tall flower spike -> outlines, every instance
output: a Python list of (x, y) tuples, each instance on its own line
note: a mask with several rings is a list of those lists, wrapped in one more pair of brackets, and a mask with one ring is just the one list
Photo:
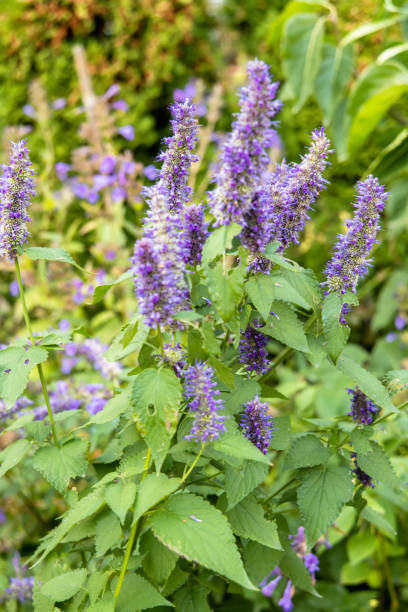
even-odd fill
[(268, 340), (264, 334), (255, 327), (259, 326), (254, 321), (253, 326), (248, 326), (241, 338), (239, 347), (240, 353), (239, 362), (244, 364), (247, 372), (255, 371), (258, 374), (264, 374), (269, 370), (270, 366), (268, 359), (268, 353), (265, 347), (266, 347)]
[(159, 154), (159, 159), (163, 162), (159, 179), (160, 190), (167, 199), (170, 211), (176, 211), (180, 212), (185, 203), (190, 200), (191, 188), (187, 186), (188, 175), (192, 163), (198, 160), (197, 156), (192, 152), (198, 140), (198, 124), (195, 114), (194, 106), (187, 100), (183, 103), (176, 103), (170, 107), (172, 115), (171, 123), (173, 132), (172, 136), (165, 138), (164, 142), (167, 148)]
[(263, 454), (267, 453), (274, 429), (272, 416), (268, 413), (269, 405), (260, 401), (257, 395), (254, 399), (244, 404), (244, 411), (241, 417), (240, 424), (246, 438), (254, 444)]
[(0, 180), (0, 256), (6, 256), (10, 261), (14, 260), (18, 253), (18, 249), (27, 241), (28, 234), (26, 224), (30, 219), (27, 209), (35, 192), (33, 177), (34, 171), (28, 153), (26, 140), (22, 140), (17, 143), (12, 143), (9, 164), (3, 166), (3, 175)]
[(213, 379), (214, 372), (212, 367), (208, 366), (201, 362), (198, 362), (194, 365), (189, 367), (185, 372), (185, 395), (186, 399), (190, 400), (188, 406), (194, 417), (191, 433), (185, 437), (203, 443), (217, 439), (223, 431), (227, 431), (224, 424), (225, 417), (219, 414), (219, 410), (223, 407), (222, 401), (217, 398), (219, 392)]
[(346, 234), (340, 234), (331, 259), (328, 263), (326, 269), (327, 280), (325, 284), (330, 292), (336, 291), (343, 294), (350, 290), (355, 293), (358, 280), (366, 274), (373, 261), (369, 256), (372, 247), (377, 243), (376, 237), (380, 228), (380, 215), (384, 208), (388, 194), (384, 191), (384, 186), (380, 185), (378, 179), (370, 175), (367, 179), (358, 183), (357, 188), (358, 195), (353, 205), (355, 209), (354, 217), (346, 223), (347, 230)]
[(205, 241), (208, 235), (208, 227), (205, 221), (204, 210), (204, 204), (192, 204), (184, 208), (184, 232), (185, 262), (191, 265), (193, 265), (201, 263), (202, 249)]
[(378, 406), (371, 400), (367, 396), (363, 391), (357, 387), (354, 389), (347, 389), (348, 394), (351, 396), (350, 411), (348, 415), (352, 417), (355, 422), (366, 425), (372, 424), (375, 417), (379, 411)]
[(267, 63), (257, 60), (253, 60), (247, 64), (248, 86), (241, 88), (239, 104), (240, 109), (232, 126), (232, 130), (221, 151), (219, 167), (214, 180), (216, 184), (215, 188), (209, 195), (209, 201), (212, 206), (217, 225), (227, 225), (234, 221), (244, 224), (243, 215), (250, 209), (253, 192), (267, 168), (269, 161), (267, 150), (275, 140), (275, 133), (273, 126), (272, 119), (281, 108), (281, 102), (274, 99), (279, 85), (276, 81), (272, 83)]
[(300, 163), (279, 167), (277, 175), (271, 180), (271, 191), (273, 210), (271, 222), (274, 229), (274, 237), (281, 242), (283, 249), (292, 243), (299, 244), (299, 235), (309, 217), (308, 212), (327, 182), (323, 177), (323, 171), (329, 163), (327, 159), (330, 152), (330, 142), (326, 136), (323, 128), (315, 130), (312, 134), (312, 142), (306, 155), (303, 156)]

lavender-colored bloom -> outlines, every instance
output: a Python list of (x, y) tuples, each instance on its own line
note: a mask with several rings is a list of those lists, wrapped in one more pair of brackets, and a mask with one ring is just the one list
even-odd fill
[(79, 198), (84, 199), (88, 197), (89, 193), (89, 189), (88, 184), (75, 181), (74, 181), (72, 185), (74, 194)]
[(62, 319), (59, 323), (59, 327), (60, 331), (64, 332), (69, 331), (69, 330), (71, 326), (70, 321), (66, 319)]
[(184, 214), (184, 228), (185, 254), (185, 262), (191, 265), (193, 265), (201, 263), (202, 251), (203, 246), (208, 234), (208, 225), (205, 220), (204, 205), (202, 204), (192, 204), (185, 207)]
[(99, 194), (96, 192), (98, 191), (90, 190), (86, 198), (89, 203), (91, 204), (95, 204), (99, 199)]
[(316, 572), (320, 570), (319, 564), (319, 560), (317, 556), (312, 553), (307, 553), (304, 557), (303, 561), (305, 566), (312, 578), (314, 581)]
[(66, 375), (70, 374), (73, 369), (75, 368), (79, 361), (79, 359), (70, 357), (66, 357), (61, 360), (61, 373), (65, 375)]
[(312, 134), (312, 142), (307, 153), (302, 157), (301, 162), (289, 165), (284, 164), (278, 168), (278, 175), (271, 178), (271, 190), (273, 211), (272, 215), (273, 237), (281, 242), (284, 249), (292, 243), (299, 244), (299, 236), (306, 222), (310, 218), (308, 214), (313, 204), (322, 190), (327, 184), (327, 180), (323, 178), (323, 172), (329, 162), (327, 158), (330, 152), (330, 142), (326, 136), (323, 128), (314, 130)]
[(55, 165), (55, 169), (58, 177), (60, 181), (64, 181), (67, 179), (68, 173), (72, 168), (72, 166), (71, 165), (64, 162), (57, 162)]
[(407, 321), (405, 317), (403, 315), (399, 314), (395, 317), (395, 319), (394, 324), (396, 329), (400, 331), (404, 329), (406, 327)]
[(270, 598), (278, 585), (283, 576), (279, 575), (277, 577), (273, 579), (265, 585), (263, 586), (261, 590), (263, 595)]
[(18, 249), (27, 242), (28, 232), (25, 225), (30, 219), (27, 213), (27, 209), (34, 194), (34, 182), (32, 177), (34, 173), (28, 154), (28, 150), (26, 140), (22, 140), (17, 143), (12, 143), (9, 165), (3, 165), (3, 175), (0, 180), (0, 255), (6, 256), (10, 261), (14, 260), (18, 253)]
[(115, 170), (116, 164), (116, 160), (114, 156), (110, 155), (107, 155), (102, 158), (99, 168), (99, 171), (103, 174), (111, 174)]
[(0, 524), (3, 524), (7, 522), (7, 520), (4, 509), (2, 508), (0, 508)]
[(362, 390), (357, 387), (354, 389), (347, 389), (348, 394), (351, 396), (350, 412), (347, 414), (352, 417), (355, 422), (366, 425), (372, 424), (375, 417), (378, 414), (379, 410), (378, 406), (370, 399), (367, 396)]
[(328, 263), (326, 269), (328, 292), (337, 291), (343, 294), (349, 290), (355, 292), (358, 279), (366, 274), (373, 261), (369, 256), (372, 247), (377, 243), (376, 237), (380, 228), (379, 219), (388, 195), (379, 183), (378, 179), (370, 175), (367, 179), (358, 183), (357, 188), (358, 195), (353, 205), (355, 209), (355, 216), (346, 223), (347, 233), (339, 235), (332, 258)]
[(270, 195), (266, 187), (260, 187), (255, 190), (249, 207), (243, 216), (244, 226), (241, 235), (241, 243), (250, 250), (251, 254), (256, 255), (264, 252), (265, 247), (272, 241), (272, 232), (273, 228), (271, 222), (271, 216), (272, 212)]
[(17, 599), (19, 602), (23, 603), (27, 600), (32, 600), (33, 596), (34, 578), (33, 576), (24, 576), (28, 568), (26, 565), (20, 565), (20, 561), (21, 559), (19, 553), (16, 553), (12, 560), (12, 564), (17, 577), (10, 578), (9, 585), (5, 590), (4, 594), (1, 598), (0, 601), (8, 601)]
[(282, 598), (279, 600), (278, 605), (280, 605), (284, 611), (285, 612), (289, 612), (293, 609), (293, 605), (292, 598), (295, 590), (290, 580), (288, 580), (288, 582), (285, 588)]
[(63, 368), (67, 374), (76, 366), (80, 357), (85, 358), (95, 369), (99, 371), (103, 378), (110, 380), (114, 380), (120, 376), (122, 369), (121, 363), (114, 361), (108, 361), (103, 355), (107, 351), (108, 347), (95, 338), (90, 338), (81, 343), (71, 342), (66, 344), (65, 349), (65, 357), (63, 360)]
[(96, 191), (98, 191), (110, 186), (115, 182), (115, 177), (110, 175), (100, 174), (98, 174), (93, 177), (93, 186)]
[(198, 362), (194, 365), (189, 367), (185, 372), (185, 385), (184, 392), (185, 396), (189, 401), (188, 406), (194, 417), (191, 433), (184, 437), (203, 443), (215, 440), (226, 430), (224, 423), (226, 417), (219, 414), (219, 410), (223, 407), (222, 401), (217, 398), (219, 392), (213, 379), (214, 373), (213, 368), (201, 362)]
[(232, 126), (232, 131), (229, 137), (222, 147), (221, 151), (219, 169), (215, 177), (216, 188), (209, 194), (209, 201), (212, 206), (217, 225), (226, 225), (234, 221), (244, 225), (244, 216), (250, 208), (254, 191), (259, 185), (262, 176), (267, 169), (269, 158), (267, 151), (275, 139), (272, 119), (281, 108), (281, 102), (274, 99), (278, 88), (278, 83), (271, 83), (268, 65), (258, 59), (247, 64), (248, 86), (241, 88), (239, 101), (240, 109)]
[(291, 546), (296, 553), (300, 556), (304, 556), (307, 549), (305, 533), (305, 530), (303, 526), (299, 526), (296, 535), (290, 535), (288, 536), (291, 541)]
[(257, 395), (253, 400), (248, 401), (244, 406), (244, 411), (241, 416), (240, 425), (246, 438), (251, 442), (265, 455), (268, 451), (269, 446), (274, 430), (272, 416), (268, 413), (269, 409), (268, 403), (262, 403)]
[(36, 116), (36, 112), (34, 107), (30, 104), (27, 104), (22, 107), (22, 109), (23, 113), (27, 116), (31, 118), (35, 118)]
[(144, 167), (144, 173), (147, 179), (152, 181), (156, 179), (158, 177), (159, 173), (158, 169), (153, 165), (151, 164), (149, 165)]
[(129, 108), (129, 106), (125, 100), (121, 99), (118, 100), (113, 102), (112, 103), (111, 105), (113, 109), (120, 111), (127, 112)]
[(127, 197), (127, 193), (125, 189), (123, 187), (117, 186), (112, 189), (111, 196), (112, 194), (112, 199), (114, 203), (123, 201)]
[(168, 201), (169, 210), (181, 212), (184, 205), (190, 200), (191, 188), (187, 186), (188, 175), (192, 163), (197, 161), (197, 157), (193, 152), (198, 139), (198, 124), (194, 114), (194, 106), (187, 101), (183, 103), (177, 103), (171, 106), (171, 114), (172, 136), (165, 138), (164, 142), (167, 148), (159, 154), (159, 158), (163, 163), (160, 172), (160, 178), (158, 188)]
[(395, 332), (391, 332), (386, 335), (386, 341), (390, 343), (396, 341), (398, 338), (397, 334)]
[[(67, 382), (65, 381), (58, 381), (55, 390), (51, 390), (49, 394), (51, 409), (54, 415), (61, 412), (77, 410), (81, 405), (81, 400), (73, 396)], [(35, 420), (42, 420), (48, 416), (47, 406), (43, 405), (35, 408), (33, 411)]]
[(85, 403), (85, 408), (90, 414), (95, 415), (103, 409), (107, 402), (112, 396), (112, 394), (103, 384), (99, 383), (90, 383), (85, 385), (81, 390), (81, 394)]
[(105, 93), (104, 96), (105, 99), (108, 100), (118, 94), (120, 90), (120, 86), (117, 84), (115, 83), (111, 85)]
[(176, 88), (173, 92), (173, 97), (175, 102), (182, 103), (188, 100), (193, 100), (196, 95), (197, 91), (196, 84), (194, 80), (190, 80), (186, 85), (184, 89)]
[(176, 375), (181, 378), (183, 371), (187, 364), (187, 357), (185, 351), (179, 343), (173, 345), (168, 343), (164, 345), (163, 350), (164, 355), (159, 357), (166, 363), (171, 366)]
[(52, 108), (55, 110), (60, 110), (66, 107), (66, 100), (63, 98), (61, 97), (56, 99), (51, 103)]
[(254, 322), (254, 326), (248, 326), (241, 338), (239, 347), (240, 353), (239, 362), (245, 364), (246, 370), (249, 372), (253, 371), (259, 374), (264, 374), (269, 370), (270, 366), (268, 359), (268, 353), (265, 347), (266, 347), (268, 340), (264, 334), (256, 328), (258, 325)]
[(360, 468), (357, 462), (357, 457), (356, 453), (351, 453), (351, 456), (354, 467), (352, 470), (352, 472), (357, 479), (364, 487), (369, 486), (372, 488), (375, 488), (373, 481), (371, 476), (370, 476)]
[(135, 136), (134, 131), (134, 127), (131, 125), (126, 125), (119, 128), (118, 128), (117, 132), (124, 138), (129, 141), (133, 141)]
[(10, 295), (13, 297), (18, 297), (20, 292), (19, 293), (19, 288), (18, 281), (15, 280), (10, 283), (9, 288)]

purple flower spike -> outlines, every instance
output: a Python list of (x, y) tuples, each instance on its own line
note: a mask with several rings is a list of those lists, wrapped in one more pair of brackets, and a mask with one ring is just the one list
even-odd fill
[(194, 114), (194, 106), (187, 101), (183, 103), (177, 103), (171, 106), (172, 118), (171, 122), (173, 134), (169, 137), (165, 138), (164, 142), (167, 148), (159, 154), (159, 158), (163, 163), (160, 173), (159, 188), (168, 201), (169, 210), (180, 212), (185, 204), (190, 201), (191, 188), (187, 186), (188, 177), (191, 164), (199, 159), (193, 152), (198, 140), (198, 123)]
[(248, 326), (241, 339), (239, 347), (240, 353), (239, 362), (245, 364), (246, 369), (249, 373), (253, 371), (259, 374), (264, 374), (269, 370), (270, 366), (268, 359), (268, 353), (265, 347), (267, 346), (268, 340), (266, 336), (260, 331), (254, 327)]
[(201, 263), (202, 249), (205, 241), (208, 235), (208, 226), (205, 221), (204, 208), (204, 204), (192, 204), (185, 207), (184, 214), (184, 227), (185, 253), (185, 262), (191, 265), (193, 265)]
[[(273, 226), (271, 222), (273, 211), (271, 204), (271, 198), (268, 188), (265, 186), (255, 190), (250, 206), (243, 216), (244, 226), (241, 235), (241, 243), (248, 248), (253, 256), (263, 253), (266, 246), (271, 242), (273, 235)], [(258, 272), (258, 265), (255, 264), (256, 258), (254, 258), (248, 267)]]
[(35, 192), (33, 177), (34, 171), (29, 157), (25, 139), (12, 144), (9, 165), (3, 165), (3, 175), (0, 180), (0, 256), (7, 257), (10, 261), (14, 260), (23, 244), (27, 242), (28, 234), (26, 224), (30, 219), (27, 209)]
[(240, 90), (240, 110), (233, 123), (231, 132), (221, 151), (219, 168), (214, 180), (216, 184), (215, 188), (209, 195), (209, 199), (217, 225), (227, 225), (235, 221), (245, 226), (244, 216), (250, 208), (254, 191), (259, 185), (262, 175), (266, 172), (269, 162), (268, 149), (276, 140), (272, 119), (281, 108), (281, 102), (275, 98), (279, 83), (271, 81), (268, 64), (255, 59), (247, 64), (248, 85)]
[(352, 472), (359, 482), (363, 484), (364, 487), (369, 486), (372, 488), (375, 488), (372, 478), (358, 466), (356, 453), (352, 453), (351, 456), (354, 467), (352, 470)]
[(329, 292), (337, 291), (342, 294), (349, 290), (355, 293), (358, 279), (365, 276), (373, 261), (369, 256), (371, 250), (377, 242), (376, 237), (380, 227), (379, 221), (381, 212), (383, 211), (388, 194), (384, 191), (384, 186), (380, 185), (378, 179), (370, 175), (367, 179), (358, 183), (357, 188), (358, 195), (353, 205), (355, 209), (355, 216), (346, 223), (347, 230), (346, 234), (340, 234), (331, 259), (328, 263), (326, 269), (327, 282), (325, 282)]
[(288, 582), (285, 588), (284, 593), (281, 599), (279, 600), (278, 605), (280, 605), (284, 612), (289, 612), (293, 609), (293, 605), (292, 598), (295, 590), (290, 580), (288, 580)]
[(219, 414), (219, 411), (223, 406), (222, 400), (217, 399), (219, 392), (213, 379), (214, 373), (213, 368), (201, 362), (198, 362), (194, 365), (189, 367), (185, 372), (185, 396), (189, 401), (189, 408), (194, 417), (191, 433), (185, 437), (202, 443), (209, 442), (219, 438), (220, 434), (226, 430), (224, 423), (225, 417)]
[(244, 411), (241, 417), (240, 424), (246, 438), (254, 444), (263, 454), (267, 453), (274, 429), (272, 416), (268, 413), (269, 409), (268, 403), (262, 403), (256, 395), (254, 399), (244, 404)]
[(372, 424), (375, 417), (379, 411), (378, 406), (371, 400), (357, 387), (354, 389), (347, 389), (348, 393), (351, 397), (350, 412), (347, 414), (352, 417), (354, 421), (364, 425), (368, 425)]

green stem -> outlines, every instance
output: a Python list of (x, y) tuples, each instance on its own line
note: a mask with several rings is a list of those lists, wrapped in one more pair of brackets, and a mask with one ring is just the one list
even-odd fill
[(262, 501), (263, 504), (268, 502), (274, 497), (297, 480), (295, 477), (283, 485), (275, 491), (272, 494)]
[[(139, 521), (135, 521), (131, 528), (127, 545), (124, 559), (122, 565), (119, 577), (114, 594), (115, 601), (117, 599), (120, 593), (123, 583), (132, 551), (133, 547), (135, 541), (138, 528)], [(151, 456), (151, 452), (150, 448), (148, 448), (144, 465), (144, 470), (142, 475), (141, 482), (144, 480), (147, 475)]]
[(158, 323), (157, 328), (157, 332), (159, 343), (160, 351), (162, 356), (164, 357), (164, 349), (163, 338), (160, 326)]
[(204, 444), (202, 444), (202, 445), (199, 452), (192, 463), (190, 467), (184, 474), (181, 480), (181, 485), (187, 479), (189, 475), (195, 467), (197, 463), (203, 452), (204, 448)]
[[(27, 306), (25, 299), (25, 296), (18, 259), (16, 256), (15, 261), (16, 274), (23, 310), (24, 317), (30, 340), (33, 347), (35, 346), (35, 342), (33, 334)], [(42, 365), (38, 363), (37, 367), (41, 385), (44, 398), (50, 421), (53, 439), (56, 446), (60, 446), (56, 432), (54, 417), (51, 408), (50, 401), (43, 372)]]
[(399, 602), (396, 590), (394, 585), (393, 578), (390, 566), (388, 560), (386, 552), (383, 538), (379, 535), (379, 540), (382, 559), (384, 571), (387, 587), (391, 601), (390, 612), (397, 612), (399, 608)]

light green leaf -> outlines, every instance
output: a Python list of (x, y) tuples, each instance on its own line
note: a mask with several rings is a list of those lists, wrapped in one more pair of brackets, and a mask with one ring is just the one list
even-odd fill
[(352, 565), (355, 565), (368, 558), (373, 556), (377, 547), (377, 537), (373, 534), (367, 531), (355, 534), (347, 539), (346, 545), (348, 557)]
[(341, 324), (339, 320), (343, 304), (358, 304), (358, 300), (354, 294), (348, 293), (343, 295), (333, 292), (324, 297), (322, 308), (322, 315), (323, 327), (326, 341), (327, 351), (332, 359), (336, 361), (338, 357), (343, 350), (347, 343), (350, 331), (349, 325)]
[(134, 502), (136, 494), (136, 484), (130, 481), (126, 482), (120, 480), (119, 482), (110, 484), (106, 487), (105, 494), (105, 500), (114, 513), (118, 516), (123, 525), (128, 511)]
[(272, 521), (265, 519), (263, 508), (252, 499), (246, 498), (227, 512), (228, 519), (235, 534), (244, 538), (254, 540), (261, 544), (277, 550), (282, 550), (277, 531), (276, 524)]
[(388, 457), (382, 448), (376, 443), (376, 442), (370, 441), (370, 452), (362, 455), (357, 454), (357, 461), (360, 468), (379, 483), (385, 483), (393, 486), (399, 489), (401, 487), (401, 483), (397, 477), (392, 467)]
[(96, 521), (95, 538), (96, 556), (98, 557), (102, 556), (111, 548), (117, 545), (121, 542), (123, 534), (120, 523), (116, 515), (111, 512), (106, 512)]
[(232, 223), (229, 225), (225, 225), (214, 230), (207, 239), (203, 247), (202, 256), (202, 262), (203, 266), (208, 266), (209, 262), (225, 252), (232, 247), (232, 239), (241, 232), (242, 228), (238, 223)]
[(175, 491), (176, 491), (182, 481), (178, 478), (170, 478), (164, 474), (154, 473), (148, 475), (140, 484), (137, 496), (134, 513), (133, 522), (135, 522), (148, 510)]
[(22, 459), (30, 448), (30, 443), (25, 439), (20, 439), (8, 446), (0, 452), (0, 478), (10, 469), (16, 466)]
[(348, 467), (328, 464), (329, 465), (303, 469), (298, 476), (301, 484), (298, 490), (298, 503), (309, 546), (313, 546), (319, 538), (335, 520), (339, 514), (343, 505), (351, 498), (353, 491), (353, 485), (350, 471)]
[(321, 302), (322, 292), (320, 285), (315, 276), (312, 270), (299, 268), (300, 269), (283, 269), (280, 273), (283, 279), (285, 279), (296, 293), (300, 296), (306, 305), (306, 309), (314, 308)]
[(295, 313), (288, 305), (281, 302), (275, 301), (272, 306), (272, 311), (277, 315), (269, 317), (267, 324), (260, 330), (265, 334), (274, 338), (283, 344), (300, 351), (305, 352), (309, 352), (309, 348), (303, 326), (297, 317)]
[(0, 351), (0, 395), (4, 401), (7, 407), (11, 407), (22, 394), (27, 384), (30, 371), (38, 364), (42, 363), (47, 359), (48, 353), (44, 348), (34, 347), (30, 347), (26, 349), (23, 347), (9, 347)]
[(364, 37), (379, 31), (382, 31), (388, 27), (394, 25), (400, 21), (400, 17), (393, 17), (384, 20), (371, 22), (369, 23), (363, 24), (350, 32), (341, 40), (340, 45), (344, 47)]
[(148, 520), (149, 525), (158, 539), (169, 548), (178, 554), (224, 576), (229, 579), (249, 589), (254, 589), (245, 572), (230, 525), (224, 515), (207, 501), (193, 494), (186, 493), (173, 496), (166, 500), (162, 507), (152, 514)]
[(65, 601), (65, 600), (69, 599), (75, 595), (85, 583), (87, 575), (87, 569), (77, 569), (60, 575), (50, 579), (41, 586), (41, 593), (55, 602)]
[(92, 301), (93, 303), (97, 303), (101, 301), (112, 287), (122, 283), (123, 282), (132, 279), (132, 271), (128, 270), (121, 275), (114, 281), (100, 285), (96, 286), (94, 290)]
[(221, 453), (242, 459), (256, 461), (270, 465), (269, 459), (253, 444), (240, 432), (236, 432), (225, 432), (219, 439), (214, 441), (211, 445), (213, 449)]
[(341, 99), (352, 76), (354, 65), (354, 53), (351, 45), (345, 47), (328, 44), (324, 44), (321, 65), (315, 83), (315, 89), (314, 94), (322, 110), (326, 124), (330, 123), (333, 117), (334, 111)]
[(388, 326), (396, 313), (398, 304), (395, 298), (395, 294), (398, 289), (404, 287), (408, 282), (408, 272), (405, 270), (396, 270), (389, 276), (387, 281), (381, 289), (377, 302), (377, 308), (371, 323), (373, 330), (377, 331)]
[(313, 90), (313, 85), (318, 72), (321, 59), (324, 28), (326, 18), (307, 13), (294, 15), (287, 21), (284, 28), (283, 43), (283, 67), (288, 81), (296, 99), (295, 112), (300, 110)]
[(296, 469), (304, 467), (309, 467), (325, 463), (328, 459), (330, 455), (329, 449), (322, 444), (317, 436), (311, 434), (307, 434), (297, 438), (292, 442), (285, 460), (285, 469)]
[(170, 446), (170, 442), (176, 430), (179, 403), (182, 394), (180, 381), (174, 373), (167, 369), (156, 370), (150, 367), (139, 374), (133, 384), (131, 394), (131, 403), (134, 409), (134, 416), (138, 430), (141, 436), (145, 438), (151, 450), (156, 466), (159, 471)]
[(69, 253), (65, 250), (61, 248), (35, 247), (29, 247), (23, 252), (32, 260), (45, 260), (50, 261), (63, 262), (68, 263), (83, 271), (84, 271), (82, 267), (78, 265)]
[(102, 591), (104, 589), (109, 578), (109, 571), (103, 572), (93, 572), (90, 576), (86, 585), (90, 600), (91, 606), (97, 601), (97, 599)]
[(396, 535), (396, 531), (394, 528), (384, 516), (369, 506), (366, 506), (361, 513), (361, 517), (369, 522), (379, 529), (387, 534), (392, 537)]
[(253, 304), (265, 321), (266, 321), (270, 313), (271, 306), (275, 296), (274, 283), (270, 276), (261, 274), (252, 277), (245, 283), (245, 289)]
[(137, 610), (143, 610), (161, 606), (173, 606), (173, 604), (166, 599), (143, 577), (135, 573), (128, 573), (125, 577), (121, 590), (114, 609), (117, 612), (134, 612)]
[(369, 453), (371, 451), (371, 447), (369, 439), (373, 434), (372, 429), (364, 427), (353, 430), (350, 436), (350, 441), (352, 445), (354, 450), (358, 453), (359, 456), (365, 454)]
[(268, 467), (260, 463), (252, 461), (245, 461), (242, 467), (236, 469), (227, 465), (225, 471), (225, 487), (228, 504), (227, 511), (232, 508), (250, 493), (265, 480), (268, 472)]
[(141, 552), (143, 555), (143, 570), (152, 581), (159, 585), (163, 585), (167, 580), (174, 569), (178, 558), (176, 554), (162, 544), (158, 539), (154, 537), (150, 529), (143, 537), (141, 543)]
[(205, 267), (205, 274), (208, 284), (208, 289), (212, 300), (216, 309), (224, 321), (230, 321), (235, 315), (237, 306), (241, 300), (243, 291), (243, 285), (246, 274), (246, 260), (241, 258), (240, 266), (224, 270), (223, 261), (218, 261), (214, 267)]
[(270, 448), (277, 450), (283, 450), (287, 449), (291, 439), (292, 433), (290, 420), (290, 416), (287, 414), (278, 417), (274, 417), (273, 422), (273, 426), (276, 427), (270, 442)]
[(59, 492), (63, 493), (67, 487), (70, 479), (86, 474), (88, 463), (86, 455), (88, 444), (86, 440), (77, 438), (69, 441), (59, 448), (53, 445), (48, 445), (38, 449), (35, 454), (33, 460), (33, 467), (41, 473)]
[(110, 399), (105, 405), (102, 411), (99, 412), (94, 415), (89, 422), (91, 424), (101, 424), (111, 422), (120, 415), (127, 410), (130, 406), (130, 395), (128, 389)]
[(350, 377), (368, 397), (387, 412), (395, 412), (396, 410), (387, 391), (377, 378), (354, 361), (342, 354), (337, 361), (337, 368), (346, 375)]
[(398, 55), (404, 53), (408, 51), (408, 43), (404, 43), (400, 44), (394, 45), (386, 49), (378, 56), (377, 60), (377, 64), (382, 64), (387, 62)]

